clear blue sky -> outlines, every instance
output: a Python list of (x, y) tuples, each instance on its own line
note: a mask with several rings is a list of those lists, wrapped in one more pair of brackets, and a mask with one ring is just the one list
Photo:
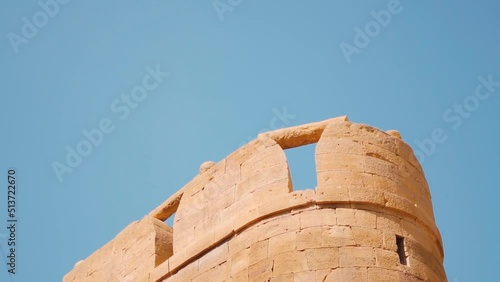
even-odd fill
[[(436, 219), (444, 240), (446, 272), (450, 281), (492, 281), (497, 275), (499, 221), (498, 186), (499, 165), (498, 132), (500, 97), (499, 1), (402, 1), (398, 4), (390, 1), (243, 1), (229, 10), (217, 12), (211, 1), (177, 0), (147, 1), (75, 1), (46, 7), (49, 17), (37, 1), (7, 1), (0, 11), (0, 75), (3, 89), (0, 116), (0, 174), (4, 180), (9, 167), (16, 167), (18, 174), (18, 266), (13, 281), (59, 281), (72, 267), (111, 239), (130, 222), (141, 218), (196, 175), (200, 164), (207, 160), (219, 161), (276, 119), (275, 126), (291, 126), (346, 114), (355, 122), (368, 123), (384, 130), (398, 129), (409, 144), (418, 150), (419, 142), (435, 136), (434, 146), (427, 142), (427, 153), (420, 149), (427, 178), (431, 188)], [(73, 160), (72, 172), (62, 171), (62, 183), (54, 173), (53, 162), (66, 165), (67, 146), (75, 150), (82, 140), (87, 140), (82, 131), (98, 128), (101, 124), (108, 131), (81, 161)], [(297, 186), (313, 184), (313, 159), (296, 163), (302, 152), (292, 152), (291, 164)], [(0, 184), (0, 227), (7, 223), (5, 180)], [(9, 281), (3, 262), (0, 266), (0, 281)], [(7, 251), (5, 239), (6, 229), (1, 228), (0, 235), (2, 250)], [(379, 24), (374, 24), (371, 11), (382, 11)], [(120, 100), (133, 91), (140, 102)], [(313, 154), (306, 148), (302, 154)], [(144, 84), (150, 89), (142, 93)], [(87, 150), (85, 141), (80, 149)], [(283, 118), (284, 108), (289, 116)]]

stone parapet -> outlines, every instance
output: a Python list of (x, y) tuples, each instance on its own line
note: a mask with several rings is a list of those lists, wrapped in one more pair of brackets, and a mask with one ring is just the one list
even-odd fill
[[(175, 194), (149, 214), (147, 218), (171, 233), (154, 231), (161, 236), (149, 236), (149, 252), (139, 253), (133, 259), (121, 255), (122, 270), (103, 281), (364, 281), (447, 281), (443, 266), (444, 253), (440, 234), (435, 223), (430, 192), (424, 173), (410, 146), (405, 143), (398, 132), (393, 130), (385, 132), (367, 125), (352, 123), (345, 116), (329, 120), (260, 134), (258, 138), (237, 150), (217, 163), (207, 162), (200, 167), (200, 173)], [(317, 188), (294, 192), (287, 160), (284, 149), (317, 143), (315, 155), (317, 178)], [(136, 280), (123, 280), (124, 274), (157, 251), (163, 254), (158, 259), (141, 269), (143, 276), (134, 276)], [(97, 261), (94, 254), (83, 262), (87, 275)], [(97, 252), (104, 257), (117, 258), (108, 244)], [(84, 273), (78, 265), (63, 281), (102, 281), (96, 280), (70, 280), (74, 273)], [(169, 229), (163, 221), (175, 214), (173, 228)], [(105, 264), (98, 269), (113, 268), (113, 264)], [(134, 268), (131, 273), (139, 272)]]

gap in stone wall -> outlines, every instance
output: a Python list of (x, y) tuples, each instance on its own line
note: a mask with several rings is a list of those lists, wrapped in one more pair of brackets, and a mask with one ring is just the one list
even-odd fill
[(315, 189), (317, 185), (317, 178), (315, 156), (316, 144), (311, 144), (305, 146), (289, 149), (284, 150), (287, 158), (288, 163), (294, 191), (301, 190), (311, 189)]
[(404, 237), (396, 235), (397, 252), (400, 260), (400, 264), (405, 265), (407, 265), (407, 256), (406, 252), (405, 243)]
[(165, 220), (164, 222), (170, 226), (171, 227), (173, 227), (175, 215), (175, 213), (173, 213), (170, 217)]

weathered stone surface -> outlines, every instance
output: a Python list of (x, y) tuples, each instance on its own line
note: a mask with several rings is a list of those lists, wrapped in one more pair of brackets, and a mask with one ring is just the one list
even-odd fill
[[(199, 174), (141, 221), (131, 224), (114, 239), (76, 266), (65, 276), (64, 281), (142, 281), (146, 282), (207, 281), (283, 281), (447, 281), (443, 266), (443, 251), (441, 237), (435, 223), (429, 189), (423, 171), (412, 150), (395, 130), (383, 131), (367, 125), (351, 123), (345, 116), (324, 121), (265, 133), (218, 162), (206, 162), (200, 166)], [(317, 142), (315, 155), (318, 187), (301, 191), (294, 191), (286, 156), (283, 150)], [(175, 213), (174, 228), (170, 228), (163, 221)]]
[(77, 263), (74, 269), (65, 276), (63, 282), (76, 281), (147, 281), (150, 272), (156, 267), (166, 261), (172, 256), (173, 252), (172, 243), (172, 228), (163, 222), (156, 219), (150, 216), (146, 216), (142, 220), (134, 222), (128, 226), (113, 239), (100, 249), (95, 252), (86, 259)]
[(400, 131), (394, 130), (389, 130), (385, 132), (390, 135), (399, 139), (402, 139), (402, 137), (400, 133), (398, 132)]
[(205, 172), (212, 168), (216, 163), (212, 161), (206, 161), (208, 162), (204, 162), (200, 167), (199, 172), (200, 174)]
[(318, 142), (326, 126), (332, 123), (344, 121), (348, 121), (347, 116), (342, 116), (323, 121), (289, 128), (281, 129), (274, 131), (260, 134), (259, 138), (263, 137), (272, 139), (276, 141), (283, 149), (293, 148)]

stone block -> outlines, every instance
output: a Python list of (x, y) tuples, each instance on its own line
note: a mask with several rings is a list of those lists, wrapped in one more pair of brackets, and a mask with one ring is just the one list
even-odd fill
[(323, 227), (319, 226), (315, 226), (317, 227), (311, 227), (303, 229), (300, 230), (297, 234), (297, 250), (303, 250), (313, 248), (318, 248), (322, 246), (323, 239), (322, 238)]
[(288, 227), (287, 222), (280, 219), (280, 218), (276, 218), (274, 219), (266, 222), (261, 225), (260, 224), (261, 232), (259, 236), (259, 240), (265, 240), (278, 235), (281, 234), (288, 232)]
[(309, 227), (329, 225), (336, 225), (336, 218), (335, 209), (319, 209), (315, 210), (305, 211), (300, 214), (301, 228), (302, 229)]
[(295, 273), (293, 275), (293, 279), (291, 280), (281, 280), (284, 281), (298, 282), (303, 281), (315, 281), (316, 272), (314, 271), (303, 271), (305, 272), (301, 272)]
[(230, 212), (229, 216), (234, 218), (234, 225), (233, 227), (235, 231), (240, 229), (246, 226), (255, 219), (259, 216), (259, 206), (258, 202), (254, 200), (254, 194), (248, 194), (241, 198), (229, 207)]
[(314, 203), (316, 199), (316, 191), (311, 189), (307, 189), (303, 190), (295, 191), (289, 193), (290, 197), (290, 206), (298, 206), (307, 204)]
[(291, 251), (293, 251), (297, 249), (297, 234), (294, 230), (293, 232), (289, 232), (278, 235), (269, 239), (269, 257), (272, 257), (280, 253)]
[(319, 122), (311, 123), (294, 127), (275, 130), (276, 131), (266, 132), (259, 135), (258, 139), (273, 139), (277, 143), (284, 149), (293, 148), (300, 146), (316, 143), (321, 138), (324, 131), (326, 127), (331, 126), (331, 124), (340, 123), (345, 123), (349, 120), (346, 116), (342, 116)]
[(255, 243), (258, 242), (260, 234), (261, 234), (262, 230), (263, 229), (258, 226), (256, 227), (251, 227), (239, 233), (236, 233), (234, 237), (228, 242), (229, 246), (229, 251), (231, 254), (235, 254), (239, 252), (244, 249), (248, 248)]
[(249, 254), (250, 252), (250, 248), (247, 248), (242, 250), (235, 254), (232, 254), (231, 257), (230, 261), (231, 265), (231, 276), (235, 276), (239, 273), (245, 269), (247, 269), (250, 264), (250, 258)]
[(349, 189), (347, 186), (337, 185), (332, 185), (318, 184), (316, 195), (317, 201), (319, 203), (350, 203), (350, 198)]
[(286, 165), (287, 162), (285, 154), (283, 150), (280, 146), (276, 144), (254, 154), (247, 160), (241, 164), (241, 174), (243, 179), (245, 179), (268, 169), (277, 165)]
[(354, 267), (352, 266), (372, 267), (376, 265), (376, 260), (374, 248), (370, 247), (341, 247), (339, 250), (339, 263), (340, 267)]
[(403, 281), (401, 280), (400, 279), (400, 272), (398, 272), (394, 270), (379, 268), (369, 268), (368, 271), (368, 279), (367, 281), (379, 282), (396, 281)]
[[(339, 248), (318, 248), (316, 249), (309, 249), (305, 250), (305, 254), (307, 259), (308, 269), (312, 270), (316, 270), (333, 269), (339, 267)], [(315, 281), (313, 279), (306, 281)]]
[(248, 282), (249, 280), (248, 268), (246, 268), (231, 276), (231, 279), (228, 281), (239, 282)]
[(346, 171), (363, 172), (365, 169), (365, 156), (349, 153), (325, 153), (323, 154), (318, 154), (315, 156), (316, 162), (317, 172), (334, 171)]
[(210, 197), (212, 199), (207, 203), (208, 205), (208, 216), (211, 217), (218, 214), (224, 209), (228, 207), (234, 203), (236, 199), (235, 198), (235, 186), (232, 186), (227, 189), (222, 191), (218, 191), (217, 193)]
[(359, 155), (365, 155), (366, 150), (364, 144), (350, 139), (342, 138), (326, 138), (320, 141), (316, 146), (316, 155), (324, 154), (337, 153), (347, 153)]
[(348, 267), (344, 268), (339, 268), (332, 270), (330, 274), (328, 275), (324, 281), (324, 282), (328, 282), (351, 281), (369, 281), (368, 279), (367, 272), (367, 268), (365, 267)]
[(249, 247), (249, 264), (251, 265), (256, 263), (267, 258), (268, 257), (269, 247), (269, 240), (265, 240), (259, 241)]
[(360, 188), (354, 187), (356, 188), (349, 188), (349, 196), (351, 204), (370, 204), (377, 207), (382, 208), (385, 206), (385, 200), (383, 191), (376, 189), (364, 188)]
[(212, 268), (225, 262), (230, 259), (229, 258), (229, 254), (228, 243), (225, 243), (213, 249), (207, 253), (199, 259), (198, 272), (204, 272), (211, 268)]
[(395, 270), (399, 270), (402, 266), (400, 263), (399, 256), (397, 252), (391, 250), (391, 251), (378, 248), (375, 248), (376, 262), (376, 266), (382, 268)]
[[(273, 277), (271, 278), (270, 282), (292, 282), (299, 281), (299, 280), (295, 280), (293, 272), (288, 274), (282, 275), (281, 276)], [(306, 280), (300, 280), (302, 281), (308, 281)]]
[(262, 193), (257, 201), (259, 205), (258, 214), (261, 216), (265, 216), (282, 211), (288, 210), (290, 207), (290, 199), (291, 195), (288, 193), (281, 193), (273, 196), (265, 195), (265, 193)]
[(376, 214), (377, 213), (358, 209), (336, 208), (337, 220), (338, 225), (350, 226), (355, 226), (372, 228), (376, 229)]
[(383, 232), (383, 248), (387, 250), (396, 252), (397, 251), (396, 234), (401, 234), (399, 233), (394, 233), (393, 231), (389, 230)]
[(332, 227), (322, 227), (322, 247), (333, 247), (354, 246), (356, 244), (354, 240), (351, 228), (348, 226), (334, 226)]
[(248, 281), (250, 282), (254, 282), (269, 281), (273, 275), (273, 269), (274, 263), (272, 259), (268, 258), (268, 259), (261, 260), (258, 262), (254, 264), (249, 266), (248, 273), (249, 277)]
[(290, 273), (296, 273), (305, 271), (309, 270), (307, 262), (307, 258), (304, 251), (290, 251), (292, 252), (287, 252), (279, 254), (274, 257), (274, 262), (273, 275), (278, 276)]
[(322, 282), (326, 281), (327, 278), (330, 274), (332, 270), (330, 269), (326, 270), (316, 270), (315, 273), (316, 273), (314, 282)]
[(352, 226), (351, 229), (354, 241), (355, 241), (356, 245), (361, 246), (368, 246), (380, 248), (383, 246), (383, 231), (378, 230), (376, 229), (364, 227), (360, 227)]
[(288, 179), (289, 174), (288, 165), (285, 163), (281, 163), (268, 168), (252, 175), (248, 176), (242, 175), (242, 181), (237, 185), (236, 190), (236, 198), (239, 198), (254, 191), (278, 180), (284, 179)]
[(370, 183), (372, 178), (372, 174), (368, 174), (361, 171), (354, 171), (343, 170), (339, 171), (328, 171), (318, 172), (318, 182), (325, 186), (332, 187), (342, 186), (347, 187), (365, 187), (369, 183)]
[(276, 145), (276, 143), (274, 140), (267, 138), (260, 138), (254, 140), (243, 146), (226, 157), (226, 165), (230, 167), (240, 166), (243, 163), (251, 158), (255, 154), (262, 151), (266, 150), (266, 148)]

